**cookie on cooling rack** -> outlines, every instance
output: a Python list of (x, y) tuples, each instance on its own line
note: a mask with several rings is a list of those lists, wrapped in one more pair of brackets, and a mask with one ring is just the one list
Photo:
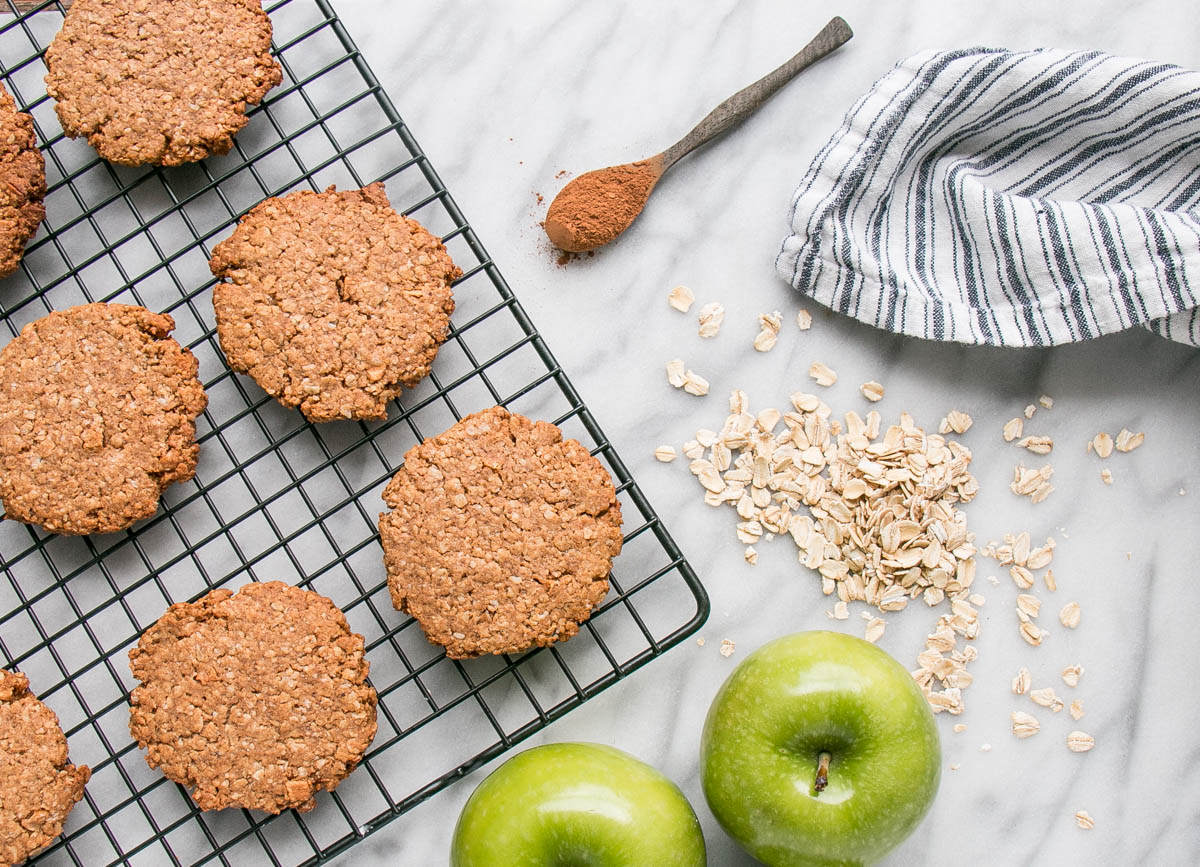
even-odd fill
[(132, 305), (96, 303), (54, 312), (25, 326), (0, 354), (0, 495), (6, 516), (65, 535), (114, 532), (154, 513), (163, 491), (172, 483), (192, 478), (198, 457), (194, 421), (207, 403), (193, 355), (168, 336), (174, 325), (172, 318)]
[(30, 115), (18, 111), (12, 96), (0, 84), (0, 277), (8, 276), (17, 269), (27, 242), (36, 232), (44, 216), (43, 200), (46, 188), (44, 159), (37, 146), (33, 122)]
[(241, 807), (276, 814), (286, 809), (311, 810), (318, 791), (334, 789), (359, 763), (376, 733), (376, 691), (368, 684), (363, 636), (351, 632), (344, 615), (327, 597), (274, 581), (245, 586), (235, 594), (226, 589), (214, 590), (193, 603), (173, 604), (130, 653), (132, 673), (141, 683), (131, 694), (130, 730), (137, 743), (148, 750), (147, 762), (189, 789), (201, 810)]
[(558, 427), (494, 407), (467, 417), (443, 433), (411, 449), (382, 496), (393, 511), (381, 514), (379, 523), (390, 592), (396, 607), (413, 615), (433, 643), (444, 646), (451, 659), (519, 651), (571, 638), (607, 593), (611, 563), (622, 547), (620, 506), (609, 473), (578, 441), (564, 439)]
[(82, 796), (90, 775), (89, 767), (72, 765), (68, 760), (68, 746), (56, 715), (29, 691), (27, 678), (21, 674), (0, 670), (0, 864), (19, 864), (45, 847), (60, 834), (66, 817)]
[(447, 332), (454, 303), (450, 284), (461, 275), (441, 241), (412, 219), (403, 217), (391, 208), (382, 183), (357, 190), (300, 191), (261, 202), (242, 219), (231, 237), (216, 245), (209, 265), (214, 275), (225, 280), (213, 289), (219, 341), (232, 369), (250, 374), (261, 387), (287, 407), (298, 407), (310, 421), (385, 418), (388, 401), (426, 377)]
[(85, 136), (102, 158), (122, 165), (178, 165), (229, 152), (233, 135), (246, 124), (246, 105), (255, 105), (283, 79), (280, 66), (270, 55), (271, 23), (258, 0), (76, 0), (66, 14), (62, 28), (45, 52), (47, 92), (53, 97), (64, 132), (71, 137)]

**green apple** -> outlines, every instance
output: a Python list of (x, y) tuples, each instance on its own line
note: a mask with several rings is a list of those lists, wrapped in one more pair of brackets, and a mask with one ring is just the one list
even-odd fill
[(755, 857), (771, 867), (868, 864), (880, 859), (913, 831), (929, 808), (939, 786), (941, 759), (937, 727), (927, 703), (908, 670), (874, 644), (841, 633), (817, 631), (789, 635), (766, 645), (746, 658), (721, 687), (707, 715), (701, 746), (701, 772), (704, 795), (721, 826)]
[(697, 816), (681, 791), (661, 773), (620, 750), (598, 744), (560, 743), (533, 748), (513, 757), (485, 779), (470, 796), (460, 816), (452, 840), (450, 867), (705, 867), (705, 846)]

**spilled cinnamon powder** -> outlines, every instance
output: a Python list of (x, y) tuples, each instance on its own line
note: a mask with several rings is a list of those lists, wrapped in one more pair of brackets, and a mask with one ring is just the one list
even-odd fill
[(610, 242), (628, 227), (642, 210), (649, 195), (661, 174), (661, 163), (657, 158), (588, 172), (570, 181), (556, 197), (548, 210), (544, 226), (550, 240), (563, 251), (573, 252), (591, 250)]

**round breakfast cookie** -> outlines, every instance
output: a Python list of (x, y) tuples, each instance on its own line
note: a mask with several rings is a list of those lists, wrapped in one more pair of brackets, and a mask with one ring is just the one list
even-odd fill
[(413, 615), (433, 643), (444, 646), (451, 659), (519, 651), (571, 638), (607, 593), (612, 559), (622, 547), (620, 506), (608, 472), (578, 441), (564, 440), (558, 427), (494, 407), (467, 417), (443, 433), (411, 449), (382, 496), (393, 511), (381, 514), (379, 524), (390, 591), (396, 607)]
[(450, 284), (461, 275), (440, 240), (415, 221), (393, 211), (381, 183), (360, 190), (301, 191), (262, 202), (245, 216), (230, 238), (217, 245), (209, 264), (214, 275), (229, 281), (216, 285), (213, 295), (219, 339), (232, 369), (250, 374), (261, 387), (287, 407), (298, 407), (310, 421), (385, 418), (388, 401), (426, 376), (447, 333), (454, 304)]
[(368, 682), (363, 637), (351, 632), (344, 614), (325, 596), (276, 581), (244, 586), (235, 594), (226, 589), (214, 590), (193, 603), (173, 604), (130, 652), (132, 673), (142, 683), (131, 692), (130, 732), (139, 745), (148, 750), (147, 762), (172, 780), (192, 789), (192, 799), (203, 810), (239, 807), (276, 814), (291, 807), (302, 812), (313, 809), (317, 791), (334, 789), (359, 763), (376, 733), (376, 693)]
[(229, 152), (233, 135), (247, 123), (245, 112), (283, 79), (279, 65), (270, 55), (271, 21), (256, 0), (77, 0), (67, 12), (62, 28), (45, 52), (47, 93), (54, 98), (64, 132), (71, 137), (85, 136), (104, 160), (125, 165), (178, 165)]
[(172, 318), (132, 305), (93, 303), (54, 312), (25, 326), (0, 354), (0, 495), (7, 518), (37, 524), (52, 532), (70, 534), (115, 532), (153, 514), (163, 491), (172, 483), (192, 478), (198, 457), (194, 421), (208, 402), (197, 374), (197, 360), (168, 335), (175, 326)]
[(81, 799), (90, 775), (89, 767), (69, 764), (68, 746), (56, 715), (29, 691), (27, 678), (21, 674), (0, 670), (0, 864), (18, 864), (42, 849), (61, 833), (63, 823), (74, 805)]
[(8, 276), (17, 269), (27, 242), (36, 232), (44, 216), (43, 198), (46, 190), (44, 158), (37, 147), (34, 125), (30, 115), (18, 111), (14, 100), (0, 84), (0, 277)]

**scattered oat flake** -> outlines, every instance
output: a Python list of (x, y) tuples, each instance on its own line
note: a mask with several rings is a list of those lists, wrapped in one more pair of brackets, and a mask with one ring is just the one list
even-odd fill
[(1093, 737), (1086, 733), (1081, 731), (1072, 731), (1067, 736), (1066, 742), (1069, 749), (1073, 752), (1081, 753), (1090, 751), (1095, 745), (1095, 741)]
[(675, 388), (679, 388), (684, 386), (686, 379), (686, 366), (684, 361), (680, 359), (674, 359), (666, 363), (666, 373), (669, 384)]
[(884, 634), (886, 627), (886, 621), (877, 617), (870, 617), (866, 624), (864, 636), (867, 641), (873, 643), (877, 642)]
[(833, 611), (832, 615), (834, 619), (841, 620), (845, 620), (849, 618), (849, 612), (847, 603), (839, 599), (834, 605)]
[(750, 565), (756, 565), (758, 561), (758, 551), (752, 546), (747, 546), (744, 553), (744, 560)]
[(968, 725), (959, 723), (953, 726), (953, 731), (956, 733), (960, 733), (966, 730)]
[(700, 310), (698, 318), (699, 326), (699, 336), (703, 338), (711, 338), (717, 335), (724, 320), (725, 312), (723, 305), (717, 302), (713, 302), (703, 306)]
[(1029, 621), (1021, 621), (1019, 629), (1020, 635), (1026, 642), (1032, 646), (1039, 646), (1042, 642), (1044, 633), (1042, 629), (1035, 624)]
[(677, 452), (673, 446), (664, 444), (657, 447), (654, 451), (654, 456), (658, 461), (666, 463), (673, 461), (677, 458)]
[(809, 311), (802, 309), (797, 312), (797, 324), (800, 330), (808, 330), (812, 327), (813, 317)]
[(728, 639), (722, 639), (719, 649), (720, 654), (724, 657), (729, 658), (735, 651), (735, 642)]
[(871, 402), (877, 402), (882, 399), (884, 392), (883, 386), (879, 382), (871, 380), (864, 383), (860, 386), (860, 390), (865, 399)]
[(1113, 485), (1113, 476), (1111, 470), (1107, 468), (1101, 470), (1100, 476), (1104, 484), (1109, 485)]
[(1039, 397), (1038, 401), (1041, 406), (1048, 410), (1053, 407), (1054, 401), (1049, 395), (1044, 394)]
[(668, 295), (668, 302), (671, 307), (682, 313), (687, 313), (693, 304), (695, 299), (694, 294), (691, 289), (683, 285), (679, 285), (671, 289)]
[(1115, 446), (1118, 452), (1129, 452), (1139, 447), (1144, 441), (1144, 433), (1139, 432), (1135, 434), (1127, 429), (1122, 428), (1115, 440)]
[(1083, 665), (1075, 664), (1065, 668), (1061, 674), (1062, 678), (1066, 685), (1073, 688), (1077, 686), (1084, 671)]
[(1043, 455), (1049, 454), (1053, 448), (1053, 442), (1051, 438), (1047, 436), (1026, 436), (1017, 443), (1018, 446), (1036, 454)]
[(1048, 590), (1052, 592), (1056, 591), (1057, 587), (1056, 581), (1053, 570), (1047, 570), (1044, 576), (1044, 580)]
[(815, 362), (810, 366), (809, 375), (815, 380), (818, 385), (825, 387), (829, 387), (836, 383), (837, 379), (837, 374), (830, 368), (826, 365), (820, 362)]
[(1082, 699), (1075, 699), (1070, 704), (1068, 710), (1069, 713), (1072, 718), (1077, 721), (1084, 716), (1084, 711)]
[(1031, 686), (1031, 673), (1027, 668), (1022, 667), (1012, 682), (1012, 693), (1019, 695), (1027, 694)]
[(1073, 601), (1068, 603), (1060, 610), (1059, 619), (1063, 626), (1073, 629), (1079, 625), (1081, 617), (1081, 610), (1079, 604)]
[(754, 348), (760, 352), (770, 351), (776, 344), (782, 321), (782, 315), (778, 310), (770, 314), (759, 314), (758, 318), (760, 330), (753, 342)]
[(1052, 687), (1045, 687), (1043, 688), (1031, 690), (1030, 697), (1034, 703), (1052, 710), (1055, 714), (1064, 708), (1064, 702), (1056, 695)]
[(1017, 609), (1029, 617), (1037, 617), (1039, 613), (1041, 602), (1036, 596), (1026, 593), (1018, 594), (1017, 601)]
[(952, 431), (957, 434), (964, 434), (973, 425), (973, 419), (966, 413), (956, 409), (949, 411), (943, 421), (943, 426), (947, 429), (943, 430), (939, 427), (940, 432), (945, 433)]
[(1013, 711), (1011, 714), (1011, 725), (1012, 733), (1018, 738), (1023, 739), (1031, 737), (1039, 732), (1040, 728), (1040, 724), (1037, 719), (1030, 714), (1022, 711)]
[(707, 379), (689, 370), (685, 374), (683, 385), (684, 391), (695, 396), (703, 396), (708, 394), (710, 385)]
[(1023, 414), (1026, 419), (1031, 419), (1036, 411), (1037, 407), (1033, 404), (1030, 404), (1025, 407)]
[(1090, 442), (1090, 446), (1100, 458), (1107, 458), (1111, 455), (1113, 448), (1113, 439), (1108, 433), (1102, 432), (1095, 435)]
[(698, 646), (704, 646), (705, 644), (705, 639), (701, 636), (696, 639), (696, 642)]
[(962, 766), (958, 763), (953, 763), (948, 766), (951, 771), (956, 771)]
[(1011, 442), (1022, 436), (1024, 419), (1020, 417), (1014, 417), (1004, 424), (1003, 431), (1003, 439), (1007, 442)]
[(1095, 824), (1094, 820), (1086, 810), (1079, 810), (1073, 816), (1078, 827), (1084, 830), (1089, 830), (1093, 829)]

